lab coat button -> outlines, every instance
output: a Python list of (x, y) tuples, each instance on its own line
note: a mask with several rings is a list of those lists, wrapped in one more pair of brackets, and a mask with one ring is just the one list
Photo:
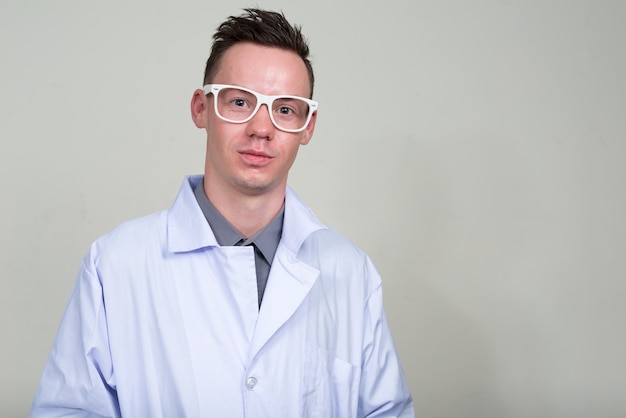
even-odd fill
[(252, 391), (253, 390), (256, 388), (257, 384), (257, 379), (254, 377), (248, 377), (246, 381), (246, 385), (247, 389)]

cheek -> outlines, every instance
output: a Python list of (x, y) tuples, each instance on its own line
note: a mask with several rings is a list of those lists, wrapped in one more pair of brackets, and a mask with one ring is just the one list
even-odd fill
[(233, 124), (225, 125), (224, 121), (212, 121), (211, 125), (207, 129), (207, 147), (212, 149), (215, 151), (223, 150), (224, 151), (233, 147), (234, 139), (239, 135), (237, 131), (238, 126)]
[(292, 138), (293, 142), (290, 141), (290, 142), (289, 146), (284, 149), (283, 156), (285, 160), (289, 167), (291, 166), (296, 158), (299, 148), (300, 146), (298, 141)]

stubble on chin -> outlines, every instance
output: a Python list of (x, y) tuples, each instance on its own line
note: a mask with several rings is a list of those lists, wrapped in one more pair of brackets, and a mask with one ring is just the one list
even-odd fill
[(272, 190), (276, 185), (268, 181), (256, 178), (246, 178), (238, 177), (233, 180), (235, 185), (242, 193), (253, 196), (258, 196), (267, 193)]

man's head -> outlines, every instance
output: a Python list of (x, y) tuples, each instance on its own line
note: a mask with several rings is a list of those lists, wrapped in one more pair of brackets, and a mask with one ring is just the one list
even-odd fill
[(256, 10), (247, 10), (243, 17), (231, 17), (218, 28), (211, 56), (208, 61), (204, 87), (194, 92), (191, 104), (192, 117), (196, 126), (207, 132), (207, 145), (204, 186), (210, 200), (219, 195), (231, 194), (276, 197), (277, 201), (282, 201), (289, 171), (295, 159), (300, 145), (307, 145), (313, 134), (317, 117), (317, 103), (311, 100), (313, 77), (308, 55), (308, 47), (300, 31), (286, 21), (282, 14)]
[(240, 16), (231, 16), (219, 26), (213, 37), (213, 44), (210, 56), (207, 61), (204, 77), (204, 85), (213, 83), (215, 75), (219, 69), (223, 55), (229, 48), (238, 43), (247, 42), (270, 47), (275, 47), (295, 52), (303, 60), (308, 72), (310, 84), (310, 93), (307, 97), (311, 98), (313, 93), (314, 79), (313, 69), (309, 57), (309, 49), (308, 44), (301, 32), (300, 26), (290, 24), (282, 13), (257, 9), (244, 9), (245, 13)]

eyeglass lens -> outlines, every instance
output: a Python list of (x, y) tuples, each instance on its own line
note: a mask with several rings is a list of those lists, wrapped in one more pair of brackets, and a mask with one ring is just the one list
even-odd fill
[[(244, 121), (251, 117), (257, 106), (258, 98), (252, 93), (247, 91), (234, 88), (224, 88), (219, 91), (216, 99), (218, 112), (221, 117), (233, 121)], [(280, 129), (295, 130), (303, 128), (307, 122), (309, 111), (309, 107), (308, 103), (301, 99), (289, 97), (276, 97), (271, 104), (271, 117), (275, 125)]]

